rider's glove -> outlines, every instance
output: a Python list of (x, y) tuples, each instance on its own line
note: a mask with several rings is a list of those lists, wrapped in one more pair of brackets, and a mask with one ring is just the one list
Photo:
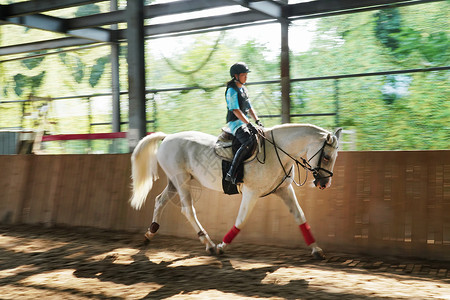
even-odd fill
[(258, 132), (254, 125), (253, 124), (249, 122), (248, 124), (247, 122), (247, 127), (252, 134), (257, 134)]
[(264, 127), (261, 121), (259, 119), (255, 121), (256, 124), (261, 127)]

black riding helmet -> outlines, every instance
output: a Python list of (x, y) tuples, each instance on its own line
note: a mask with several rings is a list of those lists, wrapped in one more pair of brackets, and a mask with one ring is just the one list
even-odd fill
[(233, 79), (234, 77), (235, 74), (248, 73), (250, 72), (250, 70), (246, 64), (242, 62), (238, 62), (238, 63), (233, 64), (230, 69), (230, 74)]

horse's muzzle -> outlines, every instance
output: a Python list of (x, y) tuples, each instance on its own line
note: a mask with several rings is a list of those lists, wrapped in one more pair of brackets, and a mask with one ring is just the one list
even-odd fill
[(320, 189), (322, 190), (326, 188), (330, 185), (331, 179), (330, 177), (325, 177), (327, 178), (316, 178), (314, 181), (314, 185)]

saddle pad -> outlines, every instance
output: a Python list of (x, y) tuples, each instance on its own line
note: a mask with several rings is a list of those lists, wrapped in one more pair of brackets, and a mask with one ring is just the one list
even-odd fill
[(244, 170), (244, 164), (239, 165), (237, 171), (237, 179), (238, 185), (232, 184), (231, 182), (227, 181), (224, 179), (231, 165), (231, 161), (222, 160), (222, 187), (225, 194), (231, 195), (235, 194), (239, 194), (240, 192), (238, 187), (239, 183), (243, 182)]

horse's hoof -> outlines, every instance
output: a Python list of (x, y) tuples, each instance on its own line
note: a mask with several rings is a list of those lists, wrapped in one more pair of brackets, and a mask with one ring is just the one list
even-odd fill
[(216, 246), (212, 246), (214, 247), (208, 247), (206, 248), (206, 252), (211, 255), (216, 255)]
[(145, 236), (145, 238), (148, 242), (154, 237), (156, 233), (152, 233), (149, 231), (147, 231), (144, 236)]
[(317, 260), (325, 260), (326, 258), (326, 257), (323, 251), (321, 250), (317, 250), (319, 251), (313, 251), (312, 254), (313, 258)]
[(150, 240), (146, 238), (144, 238), (142, 242), (142, 246), (148, 246), (150, 244)]
[(216, 247), (216, 252), (215, 250), (216, 254), (217, 255), (223, 255), (225, 253), (224, 249)]
[(225, 253), (225, 249), (227, 245), (226, 243), (222, 242), (220, 244), (216, 245), (216, 247), (215, 251), (217, 255), (221, 255)]

